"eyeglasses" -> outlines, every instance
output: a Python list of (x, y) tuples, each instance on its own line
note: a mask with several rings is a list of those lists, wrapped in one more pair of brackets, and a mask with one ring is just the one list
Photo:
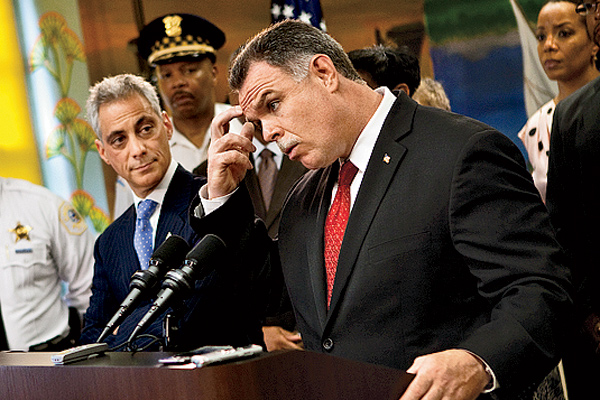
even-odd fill
[(595, 1), (597, 2), (585, 2), (581, 3), (576, 6), (576, 12), (581, 15), (583, 16), (587, 16), (588, 14), (595, 13), (598, 9), (599, 2)]

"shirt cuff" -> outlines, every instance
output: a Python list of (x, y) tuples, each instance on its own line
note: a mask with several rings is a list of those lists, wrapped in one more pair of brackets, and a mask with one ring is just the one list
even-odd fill
[(481, 357), (474, 353), (468, 350), (462, 349), (476, 358), (480, 362), (490, 379), (488, 383), (482, 392), (482, 394), (486, 394), (491, 392), (499, 388), (499, 384), (495, 375), (491, 368)]
[(227, 195), (211, 199), (208, 198), (208, 190), (207, 183), (200, 188), (199, 193), (200, 203), (194, 211), (194, 215), (198, 218), (201, 218), (213, 212), (219, 208), (226, 203), (229, 199), (237, 190), (237, 188), (233, 191)]

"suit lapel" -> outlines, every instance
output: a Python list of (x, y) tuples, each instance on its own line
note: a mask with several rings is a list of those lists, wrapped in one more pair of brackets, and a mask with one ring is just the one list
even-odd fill
[[(247, 171), (244, 180), (244, 182), (251, 198), (254, 208), (255, 214), (265, 221), (266, 217), (266, 212), (259, 183), (255, 168)], [(254, 156), (251, 153), (250, 158), (253, 165), (255, 165)]]
[(164, 242), (168, 233), (173, 232), (183, 232), (185, 226), (187, 221), (188, 202), (193, 185), (192, 184), (193, 178), (189, 173), (185, 172), (181, 166), (178, 166), (173, 178), (170, 183), (161, 208), (161, 214), (159, 219), (155, 241), (155, 249)]
[(284, 201), (291, 186), (306, 172), (306, 168), (301, 163), (292, 161), (288, 157), (284, 155), (280, 171), (278, 172), (272, 199), (265, 218), (265, 223), (268, 229), (271, 227), (280, 214), (283, 206)]
[(129, 278), (140, 268), (140, 263), (137, 254), (133, 245), (134, 235), (136, 220), (136, 214), (135, 207), (133, 204), (128, 210), (123, 213), (121, 225), (121, 237), (127, 241), (128, 245), (123, 245), (119, 247), (125, 252), (118, 259), (118, 263), (122, 263), (114, 270), (122, 274), (123, 279), (115, 279), (114, 282), (124, 282), (125, 284), (124, 290), (128, 291)]
[(378, 208), (384, 197), (400, 166), (407, 149), (397, 141), (410, 132), (412, 117), (416, 109), (416, 104), (401, 95), (393, 106), (382, 128), (374, 148), (351, 213), (346, 230), (352, 234), (345, 234), (340, 252), (330, 308), (333, 311), (337, 305), (347, 284), (364, 241)]
[(316, 310), (321, 328), (324, 329), (327, 316), (326, 295), (327, 290), (326, 285), (324, 259), (324, 246), (323, 239), (325, 222), (331, 200), (331, 194), (333, 186), (337, 178), (337, 173), (339, 169), (339, 163), (335, 162), (332, 166), (327, 167), (322, 173), (315, 189), (315, 202), (311, 209), (311, 214), (315, 213), (313, 231), (307, 234), (307, 257), (312, 290), (315, 302)]

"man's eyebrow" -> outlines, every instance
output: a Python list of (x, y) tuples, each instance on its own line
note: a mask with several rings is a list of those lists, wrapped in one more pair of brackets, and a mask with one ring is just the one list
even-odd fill
[(135, 126), (136, 131), (143, 125), (147, 123), (154, 123), (154, 120), (149, 116), (145, 115), (141, 117), (136, 121)]
[(110, 142), (113, 137), (123, 134), (124, 130), (115, 130), (110, 132), (109, 133), (106, 138), (106, 142)]

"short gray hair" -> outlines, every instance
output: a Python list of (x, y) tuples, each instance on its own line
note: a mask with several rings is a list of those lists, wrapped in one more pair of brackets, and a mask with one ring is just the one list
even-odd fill
[(135, 94), (139, 94), (147, 100), (156, 114), (161, 117), (162, 112), (157, 93), (155, 88), (143, 78), (139, 76), (130, 74), (123, 74), (111, 77), (107, 77), (90, 88), (90, 95), (86, 104), (86, 108), (87, 118), (99, 139), (102, 140), (102, 134), (100, 130), (98, 111), (101, 105), (121, 100), (126, 99)]
[(299, 82), (308, 75), (309, 62), (314, 55), (321, 54), (327, 55), (332, 61), (337, 71), (343, 76), (354, 81), (360, 82), (362, 81), (341, 45), (326, 33), (306, 23), (295, 20), (284, 20), (265, 29), (249, 40), (231, 64), (229, 72), (229, 84), (232, 90), (238, 91), (245, 81), (249, 68), (253, 63), (263, 61), (272, 66), (281, 68), (295, 80)]

